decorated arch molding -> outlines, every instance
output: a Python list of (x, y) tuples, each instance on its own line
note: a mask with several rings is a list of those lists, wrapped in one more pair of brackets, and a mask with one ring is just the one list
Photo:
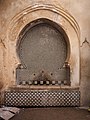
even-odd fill
[[(35, 4), (33, 5), (28, 7), (23, 10), (12, 18), (8, 27), (7, 35), (8, 45), (8, 52), (9, 56), (8, 61), (10, 62), (11, 60), (14, 61), (10, 63), (10, 66), (11, 66), (9, 71), (11, 72), (9, 77), (13, 84), (15, 84), (16, 76), (16, 69), (18, 65), (19, 63), (20, 65), (20, 61), (16, 52), (16, 47), (18, 40), (19, 35), (22, 30), (26, 25), (35, 20), (43, 18), (48, 19), (57, 24), (64, 30), (68, 37), (70, 45), (70, 53), (69, 57), (68, 64), (70, 64), (71, 72), (71, 86), (79, 86), (80, 76), (80, 64), (79, 55), (80, 51), (79, 50), (80, 32), (79, 26), (73, 16), (70, 15), (64, 8), (55, 6), (56, 5), (48, 4)], [(14, 75), (13, 73), (14, 70)], [(12, 49), (13, 47), (13, 51)]]
[[(22, 28), (23, 27), (24, 27), (27, 20), (25, 17), (28, 15), (32, 15), (34, 11), (34, 14), (38, 12), (39, 11), (48, 11), (48, 13), (53, 13), (55, 15), (56, 13), (57, 17), (59, 15), (63, 17), (63, 18), (69, 22), (75, 31), (78, 37), (79, 40), (80, 36), (80, 31), (78, 23), (76, 21), (72, 15), (71, 15), (65, 10), (61, 7), (59, 7), (49, 4), (37, 4), (30, 6), (22, 11), (12, 18), (12, 19), (9, 25), (9, 31), (8, 29), (9, 34), (13, 34), (12, 33), (14, 29), (15, 31), (16, 25), (19, 23), (20, 19), (23, 24)], [(37, 15), (36, 17), (42, 18), (40, 17), (48, 16), (46, 15), (43, 16), (43, 12), (40, 16)], [(29, 17), (32, 17), (31, 21), (32, 19), (33, 21), (34, 16), (35, 15)], [(55, 18), (53, 18), (53, 21), (55, 21)], [(13, 40), (12, 38), (11, 40)]]

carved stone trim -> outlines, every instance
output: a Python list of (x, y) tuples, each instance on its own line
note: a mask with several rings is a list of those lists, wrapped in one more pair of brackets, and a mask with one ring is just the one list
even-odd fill
[(66, 19), (72, 26), (76, 32), (76, 33), (79, 39), (80, 37), (80, 29), (77, 22), (76, 21), (73, 16), (72, 16), (66, 11), (61, 7), (58, 7), (54, 5), (48, 4), (35, 4), (33, 5), (28, 7), (22, 11), (12, 18), (12, 19), (9, 25), (9, 29), (8, 34), (9, 32), (8, 36), (9, 34), (10, 36), (10, 32), (12, 34), (13, 29), (16, 24), (17, 24), (18, 20), (19, 20), (28, 14), (29, 14), (36, 11), (41, 10), (47, 10), (52, 12), (58, 14)]
[[(22, 11), (13, 17), (8, 26), (7, 36), (8, 46), (8, 53), (9, 59), (8, 57), (9, 64), (11, 59), (13, 62), (14, 63), (10, 64), (10, 69), (9, 67), (10, 74), (8, 74), (9, 77), (11, 81), (15, 84), (16, 78), (16, 69), (17, 67), (20, 63), (20, 61), (16, 51), (18, 38), (23, 28), (28, 24), (33, 21), (37, 19), (39, 19), (43, 18), (48, 19), (58, 24), (66, 33), (69, 39), (70, 47), (70, 56), (68, 61), (65, 61), (70, 65), (71, 71), (71, 86), (79, 86), (80, 70), (80, 52), (79, 48), (80, 34), (80, 29), (78, 24), (75, 19), (74, 19), (72, 15), (71, 15), (65, 10), (61, 6), (59, 7), (56, 6), (51, 4), (41, 4), (36, 3), (36, 4), (30, 6), (26, 8)], [(12, 50), (13, 47), (13, 52)]]

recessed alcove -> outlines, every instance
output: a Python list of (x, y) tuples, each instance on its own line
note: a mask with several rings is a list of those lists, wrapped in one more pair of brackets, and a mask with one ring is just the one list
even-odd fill
[[(79, 89), (80, 81), (80, 53), (79, 48), (80, 32), (78, 24), (74, 18), (66, 11), (62, 8), (60, 7), (54, 6), (51, 4), (41, 4), (37, 5), (33, 5), (28, 7), (16, 15), (11, 21), (9, 25), (9, 28), (7, 32), (7, 43), (8, 49), (6, 54), (7, 56), (7, 61), (8, 63), (6, 67), (8, 68), (7, 77), (8, 84), (6, 86), (5, 84), (4, 100), (5, 104), (10, 106), (79, 106), (80, 104), (80, 93)], [(36, 100), (35, 104), (32, 102)], [(27, 102), (26, 99), (26, 95), (27, 97)], [(13, 97), (12, 99), (12, 95), (13, 93)], [(54, 97), (55, 95), (55, 99), (54, 101)], [(63, 100), (65, 99), (66, 101)]]
[[(48, 83), (48, 85), (70, 85), (70, 67), (68, 64), (68, 62), (70, 54), (70, 46), (69, 42), (68, 37), (63, 29), (59, 26), (53, 22), (47, 19), (38, 19), (28, 24), (21, 32), (19, 36), (19, 39), (17, 43), (17, 53), (21, 62), (17, 69), (16, 76), (17, 81), (17, 85), (47, 85), (47, 81)], [(37, 81), (36, 83), (34, 82)]]

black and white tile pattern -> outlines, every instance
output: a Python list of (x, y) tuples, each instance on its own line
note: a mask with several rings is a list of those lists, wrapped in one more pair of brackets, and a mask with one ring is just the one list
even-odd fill
[(70, 85), (70, 82), (66, 81), (67, 80), (59, 81), (61, 80), (57, 81), (53, 80), (54, 81), (41, 81), (37, 80), (39, 81), (35, 80), (33, 81), (20, 81), (19, 84), (22, 85), (58, 85), (59, 86), (63, 84), (64, 85)]
[(4, 104), (7, 106), (80, 106), (80, 91), (78, 90), (50, 90), (52, 91), (48, 90), (50, 91), (44, 90), (20, 90), (16, 91), (12, 90), (11, 91), (7, 90), (6, 92), (5, 90), (4, 99)]

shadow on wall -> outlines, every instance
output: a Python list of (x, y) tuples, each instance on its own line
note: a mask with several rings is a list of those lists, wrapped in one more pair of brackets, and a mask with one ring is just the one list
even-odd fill
[(82, 106), (86, 106), (90, 105), (90, 46), (89, 42), (85, 39), (85, 40), (82, 45), (81, 48), (81, 94), (82, 100), (81, 98), (82, 101), (81, 102)]

